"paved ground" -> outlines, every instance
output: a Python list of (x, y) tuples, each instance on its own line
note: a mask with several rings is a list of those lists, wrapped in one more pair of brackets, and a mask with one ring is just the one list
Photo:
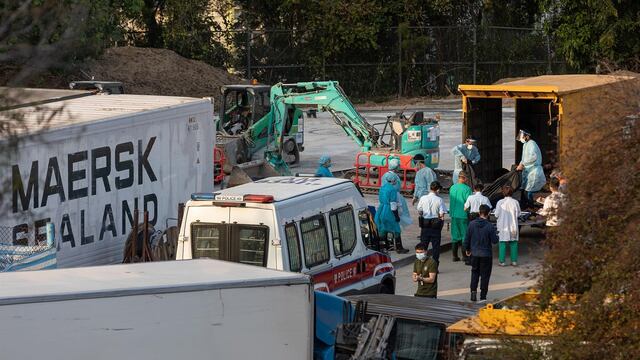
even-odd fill
[[(488, 296), (488, 300), (495, 300), (519, 293), (533, 286), (534, 282), (527, 275), (536, 269), (543, 254), (543, 247), (539, 244), (543, 237), (542, 232), (538, 229), (524, 227), (521, 233), (521, 241), (519, 245), (519, 267), (498, 267), (498, 261), (497, 246), (494, 250), (494, 263)], [(439, 297), (452, 300), (468, 300), (469, 295), (470, 267), (466, 266), (461, 262), (452, 263), (452, 254), (449, 246), (451, 241), (449, 223), (449, 219), (447, 216), (443, 230), (441, 243), (446, 250), (442, 252), (440, 257), (441, 261), (440, 272), (438, 280), (439, 286)], [(412, 267), (415, 256), (413, 249), (418, 242), (419, 228), (416, 223), (403, 229), (403, 247), (413, 250), (406, 254), (398, 254), (394, 252), (389, 252), (397, 270), (397, 277), (396, 294), (405, 295), (413, 295), (415, 291), (415, 284), (411, 280)], [(377, 199), (375, 195), (365, 195), (367, 202), (377, 206)], [(410, 205), (410, 210), (413, 219), (417, 219), (417, 212), (414, 207)], [(442, 194), (445, 201), (448, 206), (449, 199), (447, 194)]]
[[(318, 118), (305, 118), (305, 150), (301, 156), (301, 163), (292, 171), (303, 173), (312, 173), (316, 171), (318, 158), (323, 154), (328, 154), (332, 157), (333, 171), (353, 168), (354, 159), (359, 147), (333, 121), (329, 113), (318, 113)], [(462, 116), (461, 108), (450, 108), (448, 109), (419, 109), (425, 113), (425, 117), (435, 117), (436, 113), (441, 114), (440, 126), (441, 130), (440, 147), (440, 169), (453, 169), (453, 157), (450, 149), (461, 142)], [(513, 108), (503, 108), (503, 167), (508, 168), (514, 163), (515, 145), (515, 124)], [(390, 110), (386, 111), (364, 111), (360, 113), (372, 124), (384, 124), (388, 115), (392, 115), (395, 111)], [(416, 110), (412, 110), (405, 113), (409, 114)]]
[[(307, 118), (305, 124), (305, 150), (301, 155), (301, 164), (292, 171), (303, 173), (313, 173), (317, 167), (317, 159), (323, 154), (328, 154), (332, 157), (333, 171), (352, 168), (355, 155), (360, 148), (331, 120), (329, 113), (319, 113), (317, 118)], [(499, 299), (525, 290), (534, 284), (523, 274), (537, 267), (543, 250), (539, 245), (541, 237), (540, 231), (535, 229), (524, 229), (520, 247), (520, 267), (497, 267), (497, 248), (494, 258), (494, 266), (490, 286), (489, 299)], [(447, 106), (419, 109), (413, 109), (407, 113), (420, 110), (425, 112), (425, 117), (434, 117), (438, 112), (441, 116), (440, 169), (453, 169), (453, 161), (450, 149), (461, 142), (462, 113), (459, 104), (451, 103)], [(441, 253), (441, 263), (439, 279), (439, 297), (447, 299), (468, 300), (469, 289), (470, 269), (461, 262), (455, 263), (451, 261), (451, 250)], [(408, 254), (400, 255), (394, 252), (390, 254), (397, 268), (397, 294), (412, 295), (415, 291), (415, 285), (411, 280), (412, 265), (414, 257), (413, 251)], [(514, 108), (503, 108), (503, 166), (507, 168), (514, 163), (515, 131)], [(362, 115), (371, 123), (376, 124), (383, 123), (388, 115), (392, 115), (397, 110), (391, 109), (376, 111), (361, 111)], [(415, 224), (403, 230), (403, 243), (406, 248), (412, 249), (418, 241), (419, 227)], [(447, 250), (450, 243), (449, 223), (447, 219), (443, 231), (442, 243)], [(377, 206), (377, 195), (364, 195), (369, 204)], [(418, 216), (414, 207), (410, 206), (413, 220)], [(448, 197), (445, 193), (443, 197), (448, 206)]]
[[(519, 246), (519, 254), (518, 267), (507, 266), (503, 267), (498, 266), (497, 246), (494, 250), (494, 260), (488, 296), (489, 301), (502, 299), (526, 290), (536, 284), (527, 275), (537, 268), (544, 250), (540, 243), (542, 236), (540, 230), (534, 229), (523, 229), (522, 236)], [(438, 278), (438, 297), (444, 299), (469, 301), (470, 267), (461, 262), (452, 263), (452, 255), (450, 250), (441, 254), (440, 266)], [(396, 268), (396, 277), (397, 281), (396, 288), (396, 294), (403, 295), (411, 295), (415, 294), (416, 284), (410, 279), (413, 269), (411, 264)]]

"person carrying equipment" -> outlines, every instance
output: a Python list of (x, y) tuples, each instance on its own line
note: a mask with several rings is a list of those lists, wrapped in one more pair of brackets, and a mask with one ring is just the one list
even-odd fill
[(546, 180), (542, 166), (542, 157), (540, 149), (535, 141), (531, 139), (531, 134), (525, 130), (520, 130), (518, 135), (517, 140), (523, 143), (522, 156), (520, 163), (516, 169), (522, 172), (521, 180), (522, 182), (521, 187), (525, 194), (526, 207), (533, 206), (533, 195), (545, 186)]
[(458, 178), (459, 174), (464, 168), (463, 164), (477, 165), (479, 162), (481, 157), (477, 147), (475, 146), (476, 140), (470, 137), (468, 137), (465, 142), (461, 144), (456, 146), (452, 149), (452, 153), (454, 157), (454, 169), (452, 181), (454, 184), (458, 183)]

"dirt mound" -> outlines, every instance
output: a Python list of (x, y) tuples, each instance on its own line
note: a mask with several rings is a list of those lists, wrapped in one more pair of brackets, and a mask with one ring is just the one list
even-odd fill
[(138, 94), (185, 96), (198, 97), (211, 96), (218, 97), (220, 85), (240, 83), (244, 81), (223, 69), (214, 67), (200, 61), (190, 60), (183, 57), (170, 50), (164, 49), (128, 47), (119, 47), (107, 49), (100, 59), (88, 62), (79, 68), (84, 79), (92, 77), (97, 80), (119, 81), (123, 83), (127, 93)]
[[(221, 85), (245, 83), (243, 79), (231, 74), (224, 69), (214, 67), (200, 61), (190, 60), (183, 57), (170, 50), (164, 49), (127, 47), (108, 48), (99, 59), (86, 61), (65, 71), (52, 71), (40, 74), (21, 86), (48, 88), (67, 88), (70, 81), (91, 79), (107, 81), (121, 81), (124, 85), (126, 93), (137, 94), (200, 97), (211, 96), (218, 98)], [(21, 68), (14, 65), (0, 64), (0, 86), (8, 85)]]
[(520, 80), (528, 78), (526, 77), (508, 77), (506, 78), (502, 78), (493, 83), (493, 85), (496, 85), (505, 83)]

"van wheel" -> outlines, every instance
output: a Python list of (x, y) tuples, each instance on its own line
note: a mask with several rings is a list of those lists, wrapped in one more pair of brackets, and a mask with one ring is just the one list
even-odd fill
[(379, 293), (384, 294), (395, 294), (395, 290), (393, 285), (392, 282), (388, 281), (384, 281), (381, 285)]

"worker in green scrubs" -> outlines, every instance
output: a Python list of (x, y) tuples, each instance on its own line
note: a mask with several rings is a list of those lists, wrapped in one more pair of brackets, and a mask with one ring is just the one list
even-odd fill
[[(449, 213), (451, 220), (451, 236), (453, 259), (454, 262), (459, 261), (458, 250), (465, 238), (468, 224), (468, 214), (465, 210), (464, 205), (468, 197), (472, 195), (472, 191), (470, 187), (465, 184), (467, 177), (466, 172), (462, 171), (458, 175), (458, 183), (453, 185), (449, 190), (450, 204), (449, 209)], [(470, 263), (464, 251), (462, 251), (462, 257), (466, 265), (469, 265)]]

